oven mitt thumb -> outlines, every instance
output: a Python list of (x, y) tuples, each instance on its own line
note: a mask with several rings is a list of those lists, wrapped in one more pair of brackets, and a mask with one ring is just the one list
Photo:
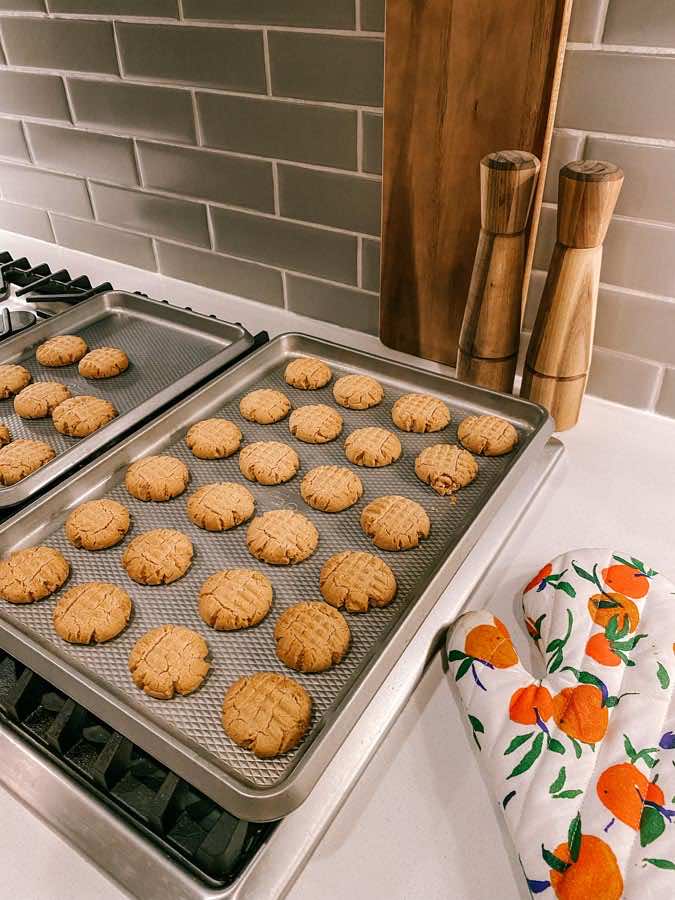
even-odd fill
[(580, 550), (561, 556), (544, 566), (523, 590), (524, 623), (543, 661), (545, 678), (536, 678), (522, 665), (505, 625), (487, 611), (471, 612), (459, 617), (446, 641), (450, 676), (455, 683), (486, 773), (507, 822), (531, 893), (571, 900), (671, 900), (675, 895), (675, 705), (672, 698), (675, 679), (675, 586), (643, 562), (627, 554), (603, 550)]

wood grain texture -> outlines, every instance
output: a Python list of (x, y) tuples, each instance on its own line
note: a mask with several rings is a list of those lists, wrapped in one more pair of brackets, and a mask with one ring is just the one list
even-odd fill
[(385, 345), (454, 366), (480, 225), (479, 159), (498, 147), (517, 147), (546, 159), (552, 124), (550, 109), (572, 0), (387, 0), (383, 193), (383, 255), (380, 333)]

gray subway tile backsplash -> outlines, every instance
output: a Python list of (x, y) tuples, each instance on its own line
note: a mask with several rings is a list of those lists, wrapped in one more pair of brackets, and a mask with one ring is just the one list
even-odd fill
[(12, 65), (97, 73), (119, 74), (112, 26), (110, 22), (87, 20), (61, 20), (31, 17), (2, 17), (0, 25), (8, 63)]
[(45, 12), (45, 5), (44, 0), (0, 0), (0, 11), (23, 12)]
[(287, 295), (287, 305), (290, 310), (309, 317), (329, 321), (342, 326), (373, 334), (377, 333), (379, 325), (379, 305), (377, 295), (367, 293), (354, 289), (330, 284), (290, 273), (286, 274)]
[(177, 0), (49, 0), (50, 12), (74, 14), (158, 17), (178, 18), (178, 5)]
[(325, 3), (314, 0), (237, 0), (183, 0), (183, 11), (186, 19), (196, 19), (234, 23), (269, 25), (284, 25), (317, 28), (350, 29), (355, 27), (355, 0), (329, 0)]
[(606, 6), (605, 0), (574, 0), (572, 7), (572, 13), (568, 36), (568, 42), (592, 42), (598, 39), (602, 30), (603, 17)]
[(608, 9), (603, 38), (604, 43), (609, 44), (665, 47), (670, 48), (675, 47), (675, 5), (669, 0), (610, 0)]
[(52, 222), (56, 240), (60, 245), (105, 258), (114, 260), (143, 269), (156, 270), (155, 258), (150, 238), (105, 226), (94, 222), (87, 222), (58, 215), (52, 213)]
[(380, 269), (381, 261), (380, 256), (381, 252), (380, 241), (363, 238), (362, 247), (362, 287), (366, 290), (377, 292), (380, 290)]
[(38, 118), (70, 122), (70, 114), (62, 79), (56, 75), (0, 70), (0, 113), (32, 118)]
[(663, 415), (675, 418), (675, 368), (667, 368), (665, 371), (662, 385), (656, 405), (656, 411)]
[(657, 388), (661, 368), (656, 365), (633, 356), (618, 354), (596, 347), (593, 354), (587, 390), (591, 393), (620, 404), (643, 409), (649, 408)]
[(0, 163), (0, 190), (4, 199), (51, 210), (82, 218), (92, 218), (92, 210), (86, 184), (84, 180), (64, 175), (51, 173), (38, 170), (31, 166), (22, 166), (5, 163)]
[(291, 166), (279, 165), (279, 189), (281, 214), (287, 217), (372, 235), (379, 235), (381, 212), (381, 185), (378, 180), (356, 175), (346, 175)]
[(29, 161), (29, 157), (21, 122), (13, 119), (0, 119), (0, 157), (21, 161)]
[(130, 139), (28, 122), (25, 127), (36, 164), (59, 171), (130, 185), (138, 185), (138, 177), (134, 155), (133, 144)]
[(46, 211), (6, 201), (0, 199), (0, 228), (49, 242), (53, 242), (54, 238), (48, 215)]
[(384, 31), (385, 23), (385, 0), (357, 0), (360, 4), (360, 9), (361, 29), (369, 31)]
[(377, 113), (363, 112), (363, 143), (362, 160), (363, 170), (368, 173), (382, 174), (383, 152), (383, 116)]

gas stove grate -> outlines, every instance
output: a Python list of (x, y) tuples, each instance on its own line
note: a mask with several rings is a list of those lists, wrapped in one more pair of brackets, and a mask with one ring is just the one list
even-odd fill
[(0, 650), (0, 723), (13, 729), (94, 795), (192, 873), (214, 888), (225, 886), (233, 882), (275, 827), (274, 823), (250, 823), (234, 817), (193, 788), (132, 743), (8, 654)]
[(26, 296), (27, 300), (38, 300), (42, 302), (62, 302), (74, 304), (106, 291), (112, 290), (111, 284), (107, 282), (94, 286), (85, 274), (72, 279), (67, 269), (62, 269), (54, 273), (46, 262), (33, 267), (26, 257), (14, 259), (8, 251), (0, 251), (0, 299), (4, 299), (8, 296), (11, 284), (17, 287), (16, 296)]

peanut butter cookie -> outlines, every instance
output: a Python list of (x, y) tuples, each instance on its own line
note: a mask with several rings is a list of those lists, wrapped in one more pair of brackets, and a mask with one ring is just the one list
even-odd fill
[(107, 400), (93, 396), (85, 395), (78, 395), (65, 400), (54, 409), (52, 413), (53, 425), (58, 432), (69, 436), (82, 438), (90, 435), (108, 423), (117, 416), (117, 409)]
[(440, 443), (425, 448), (417, 457), (415, 463), (415, 471), (419, 479), (430, 486), (441, 496), (449, 495), (472, 482), (478, 474), (478, 463), (470, 453), (453, 444)]
[(322, 444), (332, 441), (341, 433), (343, 425), (342, 416), (335, 410), (323, 404), (301, 406), (293, 411), (289, 420), (289, 429), (292, 435), (303, 442), (314, 444)]
[(396, 577), (390, 567), (376, 555), (361, 551), (344, 551), (329, 558), (323, 566), (320, 575), (320, 588), (323, 598), (333, 607), (346, 609), (349, 613), (365, 613), (372, 607), (379, 608), (387, 606), (394, 599), (397, 589)]
[(379, 427), (368, 427), (354, 430), (347, 438), (345, 442), (345, 454), (348, 460), (354, 464), (366, 467), (383, 467), (392, 463), (399, 459), (402, 449), (400, 441), (394, 433)]
[(226, 458), (232, 455), (239, 449), (242, 439), (242, 432), (236, 424), (228, 420), (220, 418), (210, 418), (193, 424), (187, 432), (186, 441), (188, 447), (195, 457), (202, 459), (219, 459)]
[(48, 417), (57, 406), (72, 396), (70, 391), (65, 385), (55, 382), (34, 382), (23, 389), (14, 397), (14, 408), (16, 413), (23, 418), (31, 419)]
[(245, 446), (240, 453), (239, 466), (242, 475), (250, 481), (266, 485), (276, 485), (289, 481), (297, 472), (300, 467), (300, 460), (295, 450), (288, 445), (280, 442), (268, 441), (253, 443)]
[(138, 460), (131, 464), (127, 470), (125, 478), (125, 485), (130, 494), (140, 500), (145, 501), (165, 502), (183, 493), (189, 482), (189, 471), (187, 467), (181, 460), (169, 455), (154, 455)]
[(358, 410), (364, 410), (378, 405), (383, 400), (384, 392), (382, 385), (372, 377), (364, 375), (352, 374), (341, 377), (333, 386), (333, 395), (336, 402), (343, 407)]
[(219, 532), (238, 526), (252, 517), (255, 510), (255, 501), (250, 491), (243, 486), (232, 482), (222, 482), (202, 486), (187, 499), (187, 510), (190, 520), (199, 527), (212, 532)]
[(61, 335), (50, 338), (38, 346), (36, 352), (36, 359), (42, 365), (48, 367), (60, 367), (73, 364), (82, 359), (89, 349), (86, 343), (81, 337), (74, 335)]
[(275, 624), (276, 654), (285, 665), (304, 673), (317, 673), (325, 671), (338, 663), (344, 658), (350, 643), (350, 629), (343, 615), (334, 608), (324, 603), (307, 601), (296, 604), (283, 612)]
[(272, 424), (285, 418), (291, 410), (291, 404), (287, 397), (280, 391), (269, 389), (259, 389), (246, 394), (241, 400), (239, 406), (241, 415), (247, 420), (261, 424)]
[(458, 437), (463, 446), (474, 453), (490, 457), (503, 455), (511, 451), (518, 442), (518, 433), (511, 423), (497, 416), (483, 415), (466, 417), (460, 424), (458, 430)]
[(60, 588), (66, 580), (70, 572), (70, 565), (60, 552), (47, 546), (38, 546), (17, 551), (0, 563), (0, 596), (11, 603), (24, 604), (43, 599)]
[(106, 498), (83, 502), (68, 515), (65, 524), (65, 533), (68, 540), (76, 547), (92, 551), (110, 548), (120, 543), (128, 532), (130, 525), (130, 517), (127, 508), (116, 501)]
[(318, 544), (319, 535), (317, 529), (305, 516), (292, 510), (284, 509), (269, 511), (255, 518), (249, 526), (247, 533), (247, 546), (250, 553), (258, 559), (273, 565), (287, 565), (299, 563), (311, 556)]
[(323, 465), (310, 470), (305, 476), (301, 485), (301, 494), (304, 501), (312, 508), (331, 513), (343, 511), (358, 501), (363, 494), (363, 485), (360, 478), (348, 468), (334, 465)]
[(7, 425), (0, 423), (0, 448), (4, 447), (11, 442), (11, 433)]
[(138, 583), (148, 585), (170, 584), (185, 575), (191, 566), (193, 555), (193, 544), (186, 535), (173, 529), (159, 528), (140, 534), (130, 542), (123, 555), (122, 562), (129, 576)]
[(399, 429), (408, 432), (422, 433), (437, 432), (448, 426), (451, 420), (451, 414), (445, 403), (436, 397), (429, 395), (412, 393), (400, 397), (394, 404), (392, 410), (392, 420)]
[(202, 618), (208, 625), (216, 630), (225, 631), (239, 630), (257, 625), (266, 617), (271, 607), (273, 596), (273, 587), (268, 578), (261, 573), (251, 569), (231, 569), (219, 571), (209, 577), (202, 586), (199, 597), (199, 612)]
[(115, 584), (101, 582), (90, 582), (71, 588), (59, 600), (53, 611), (53, 622), (56, 633), (66, 641), (79, 644), (101, 643), (112, 639), (121, 633), (128, 623), (132, 609), (132, 603), (127, 593)]
[(172, 699), (176, 693), (187, 696), (201, 686), (211, 666), (207, 660), (209, 651), (207, 643), (199, 634), (185, 627), (173, 625), (164, 625), (149, 631), (138, 640), (131, 651), (128, 664), (134, 683), (147, 694), (155, 698), (167, 700)]
[(222, 715), (222, 721), (225, 732), (237, 745), (251, 751), (261, 759), (273, 758), (287, 752), (297, 746), (305, 734), (311, 721), (312, 701), (307, 691), (292, 678), (271, 672), (258, 672), (251, 676), (241, 678), (230, 687), (225, 696)]
[(421, 539), (427, 538), (430, 532), (430, 521), (426, 512), (420, 504), (404, 496), (390, 495), (377, 498), (365, 507), (361, 514), (361, 526), (366, 534), (372, 538), (374, 544), (381, 549), (394, 551), (410, 549), (418, 546)]
[(10, 443), (0, 449), (0, 485), (9, 486), (15, 484), (41, 467), (54, 458), (55, 452), (47, 443), (28, 439), (20, 439)]
[(16, 364), (4, 364), (0, 366), (0, 399), (7, 399), (15, 395), (28, 385), (32, 379), (30, 372), (23, 366)]
[(323, 361), (313, 357), (299, 357), (290, 362), (286, 367), (284, 374), (285, 381), (295, 388), (305, 390), (315, 390), (324, 387), (330, 380), (332, 376), (331, 370)]
[(126, 371), (129, 365), (129, 358), (122, 349), (110, 347), (99, 347), (87, 353), (80, 361), (78, 367), (79, 374), (89, 379), (102, 379), (115, 377)]

